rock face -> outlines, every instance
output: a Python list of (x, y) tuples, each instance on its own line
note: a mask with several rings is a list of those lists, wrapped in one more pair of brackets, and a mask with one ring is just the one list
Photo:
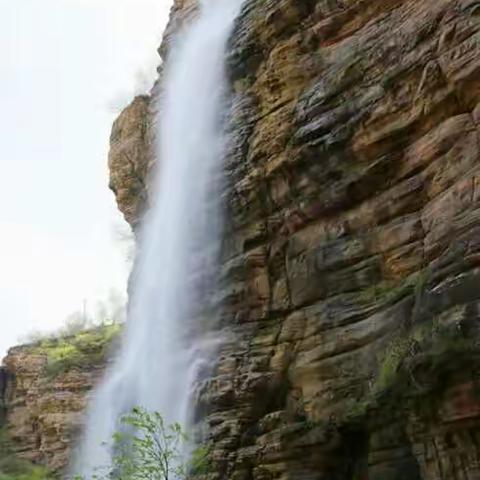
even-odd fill
[[(161, 96), (162, 82), (162, 64), (158, 69), (159, 76), (149, 95), (137, 96), (128, 107), (123, 110), (113, 125), (110, 140), (109, 164), (110, 176), (109, 186), (115, 195), (119, 209), (127, 222), (131, 225), (134, 231), (138, 229), (143, 212), (148, 208), (148, 196), (150, 172), (154, 163), (155, 153), (155, 140), (154, 136), (157, 99)], [(158, 52), (162, 60), (166, 60), (168, 55), (168, 47), (175, 33), (183, 27), (195, 14), (197, 10), (196, 0), (174, 0), (170, 15), (170, 20), (164, 33), (162, 43), (159, 48)]]
[(111, 326), (107, 329), (83, 333), (61, 340), (45, 341), (39, 344), (16, 347), (10, 350), (0, 370), (0, 427), (5, 427), (9, 438), (13, 443), (14, 451), (20, 458), (36, 464), (44, 465), (53, 473), (61, 473), (68, 464), (72, 446), (79, 435), (88, 399), (88, 393), (97, 382), (105, 370), (106, 353), (112, 339)]
[[(230, 147), (226, 161), (228, 220), (222, 266), (223, 287), (218, 296), (223, 305), (222, 326), (233, 340), (223, 347), (214, 377), (198, 386), (197, 414), (206, 421), (214, 447), (210, 479), (251, 480), (283, 479), (472, 480), (480, 479), (480, 404), (479, 353), (480, 329), (480, 3), (472, 0), (246, 0), (230, 44), (228, 55), (232, 105), (229, 121)], [(132, 121), (130, 134), (116, 134), (111, 155), (137, 142), (137, 175), (120, 176), (126, 163), (111, 157), (112, 177), (120, 178), (115, 191), (130, 191), (131, 202), (117, 195), (120, 207), (134, 228), (139, 224), (142, 208), (148, 196), (144, 174), (153, 161), (140, 130), (152, 117), (145, 113), (141, 121)], [(121, 117), (134, 116), (141, 102), (138, 98)], [(176, 15), (182, 15), (184, 2), (177, 2)]]
[[(231, 39), (228, 54), (230, 84), (229, 151), (225, 165), (228, 186), (224, 192), (227, 224), (222, 264), (222, 287), (217, 299), (222, 306), (221, 330), (228, 332), (229, 342), (222, 347), (214, 375), (197, 387), (196, 418), (205, 422), (214, 447), (208, 480), (240, 480), (479, 480), (480, 470), (480, 2), (473, 0), (247, 0)], [(47, 460), (55, 469), (64, 463), (71, 433), (85, 404), (85, 394), (103, 367), (68, 372), (49, 382), (40, 372), (44, 361), (21, 349), (12, 351), (0, 380), (0, 389), (8, 407), (8, 422), (14, 437), (22, 442), (24, 455), (35, 460)], [(148, 176), (153, 164), (154, 106), (161, 91), (161, 75), (150, 97), (138, 97), (121, 115), (113, 127), (110, 157), (111, 183), (121, 211), (135, 230), (148, 203)], [(161, 53), (166, 59), (171, 34), (196, 13), (195, 1), (177, 0)]]
[(151, 133), (152, 118), (150, 114), (150, 96), (138, 96), (122, 113), (113, 124), (110, 140), (109, 164), (110, 174), (110, 180), (109, 187), (115, 194), (119, 208), (126, 220), (132, 227), (136, 228), (143, 212), (147, 206), (147, 187), (146, 180), (153, 158), (153, 149)]

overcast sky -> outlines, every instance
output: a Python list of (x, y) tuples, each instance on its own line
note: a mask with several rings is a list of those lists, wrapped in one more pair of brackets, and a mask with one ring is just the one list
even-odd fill
[(153, 81), (158, 60), (156, 51), (172, 0), (0, 0), (0, 234), (0, 356), (21, 337), (34, 330), (48, 331), (60, 326), (68, 314), (82, 308), (83, 299), (92, 310), (97, 299), (105, 297), (111, 288), (125, 290), (127, 270), (125, 255), (115, 238), (114, 232), (123, 222), (115, 207), (114, 197), (108, 189), (107, 157), (109, 133), (115, 114), (112, 110), (133, 95), (147, 79)]

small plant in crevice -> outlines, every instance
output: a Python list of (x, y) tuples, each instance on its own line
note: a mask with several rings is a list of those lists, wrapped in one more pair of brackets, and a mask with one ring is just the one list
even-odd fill
[(366, 416), (373, 414), (386, 402), (392, 405), (403, 399), (412, 399), (432, 392), (441, 387), (442, 378), (456, 365), (472, 365), (479, 360), (477, 342), (475, 336), (466, 335), (464, 326), (468, 319), (462, 305), (453, 308), (415, 325), (410, 329), (400, 331), (389, 343), (378, 363), (378, 368), (371, 378), (363, 394), (347, 401), (344, 408), (343, 418), (346, 423), (363, 422)]

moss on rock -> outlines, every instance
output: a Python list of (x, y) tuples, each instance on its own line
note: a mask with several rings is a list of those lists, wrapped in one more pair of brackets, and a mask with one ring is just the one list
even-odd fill
[(121, 325), (113, 324), (82, 332), (70, 336), (58, 338), (51, 338), (43, 340), (33, 346), (32, 353), (45, 355), (47, 359), (46, 368), (47, 374), (51, 377), (64, 373), (74, 368), (83, 368), (91, 364), (95, 364), (104, 360), (109, 350), (112, 343), (121, 331)]

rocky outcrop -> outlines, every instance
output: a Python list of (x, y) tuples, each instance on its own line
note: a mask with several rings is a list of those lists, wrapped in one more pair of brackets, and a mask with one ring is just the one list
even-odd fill
[[(479, 478), (480, 404), (479, 392), (480, 250), (480, 3), (472, 0), (350, 0), (346, 1), (246, 0), (231, 41), (228, 57), (231, 86), (230, 151), (226, 160), (228, 220), (222, 266), (223, 287), (218, 297), (223, 306), (222, 326), (233, 340), (223, 347), (214, 376), (198, 387), (197, 411), (207, 424), (214, 447), (210, 478), (235, 480), (300, 479), (438, 480)], [(148, 198), (142, 166), (139, 183), (125, 175), (115, 190), (131, 191), (132, 201), (116, 198), (133, 227), (141, 220), (141, 208), (131, 208), (132, 202)], [(112, 151), (132, 137), (139, 141), (137, 164), (150, 165), (153, 161), (134, 123), (130, 136), (117, 136)], [(112, 176), (119, 175), (121, 165), (112, 161)]]
[[(148, 197), (150, 173), (154, 163), (155, 153), (155, 125), (157, 110), (158, 98), (161, 97), (163, 68), (161, 64), (158, 68), (159, 76), (149, 95), (137, 96), (128, 107), (123, 110), (113, 125), (110, 140), (109, 163), (110, 179), (109, 186), (115, 195), (118, 207), (133, 230), (137, 231), (143, 214), (148, 207)], [(185, 24), (194, 17), (197, 11), (197, 0), (174, 0), (168, 24), (164, 33), (162, 42), (158, 50), (162, 62), (167, 59), (169, 47), (176, 32), (180, 31)]]
[(118, 206), (127, 222), (135, 228), (147, 206), (148, 190), (146, 180), (154, 157), (151, 132), (152, 118), (150, 114), (150, 96), (138, 96), (121, 114), (113, 124), (110, 140), (109, 164), (110, 176), (109, 186), (116, 196)]
[(0, 366), (0, 425), (4, 424), (6, 418), (7, 400), (8, 393), (8, 388), (10, 384), (10, 377), (8, 371), (4, 368)]
[(61, 473), (68, 464), (72, 447), (79, 434), (88, 399), (88, 394), (104, 372), (107, 355), (112, 340), (119, 330), (114, 326), (81, 333), (71, 337), (48, 340), (11, 349), (4, 361), (4, 365), (0, 371), (0, 407), (4, 407), (5, 418), (0, 422), (0, 426), (4, 426), (13, 445), (13, 451), (19, 458), (35, 464), (46, 466), (50, 472)]

